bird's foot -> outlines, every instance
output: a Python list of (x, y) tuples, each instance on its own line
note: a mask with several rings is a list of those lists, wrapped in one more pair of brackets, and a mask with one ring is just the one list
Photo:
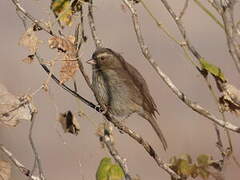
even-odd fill
[(100, 106), (100, 105), (96, 107), (96, 109), (97, 111), (102, 113), (104, 115), (107, 113), (108, 109), (109, 108), (105, 105)]

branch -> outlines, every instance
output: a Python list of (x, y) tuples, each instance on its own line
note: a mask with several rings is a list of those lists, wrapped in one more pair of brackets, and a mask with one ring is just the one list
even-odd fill
[[(29, 131), (29, 138), (30, 144), (32, 148), (36, 161), (35, 162), (37, 163), (39, 171), (40, 178), (41, 180), (45, 180), (46, 179), (44, 174), (43, 171), (41, 164), (41, 161), (39, 156), (37, 150), (33, 141), (32, 135), (33, 131), (33, 127), (36, 119), (36, 113), (37, 113), (36, 109), (32, 111), (31, 116), (31, 125)], [(34, 167), (31, 173), (32, 176), (33, 173), (35, 168), (35, 164)]]
[(46, 65), (42, 63), (42, 58), (37, 54), (35, 54), (35, 55), (39, 62), (41, 66), (42, 66), (46, 73), (47, 72), (50, 76), (51, 74), (51, 77), (57, 84), (58, 85), (65, 90), (75, 97), (77, 98), (90, 107), (94, 109), (98, 112), (102, 112), (101, 111), (100, 107), (96, 105), (84, 98), (76, 92), (75, 91), (71, 89), (67, 86), (59, 82), (61, 81), (57, 78), (57, 77), (50, 73), (50, 71)]
[[(84, 69), (84, 67), (80, 58), (79, 53), (82, 42), (84, 38), (84, 30), (82, 29), (81, 35), (81, 39), (79, 44), (78, 45), (79, 33), (80, 24), (78, 24), (76, 29), (75, 32), (75, 47), (77, 50), (77, 60), (80, 72), (81, 72), (89, 88), (92, 89), (92, 88), (91, 84), (90, 79)], [(81, 7), (81, 9), (81, 25), (83, 29), (82, 9)]]
[(50, 28), (49, 30), (48, 26), (47, 28), (45, 24), (40, 21), (36, 19), (31, 15), (20, 5), (19, 0), (12, 0), (13, 3), (16, 7), (17, 11), (18, 11), (22, 12), (24, 16), (25, 16), (29, 19), (35, 24), (49, 34), (53, 36), (54, 34)]
[(214, 16), (212, 12), (205, 7), (201, 2), (200, 0), (194, 0), (195, 3), (209, 16), (214, 20), (212, 21), (214, 21), (223, 29), (224, 29), (224, 25), (217, 19), (218, 18)]
[(120, 156), (111, 139), (108, 132), (105, 132), (106, 131), (108, 131), (104, 129), (104, 136), (100, 136), (101, 140), (103, 141), (111, 155), (120, 166), (124, 172), (125, 176), (125, 179), (128, 180), (132, 180), (134, 179), (130, 176), (127, 164), (125, 159)]
[[(168, 76), (164, 73), (162, 71), (155, 61), (152, 57), (147, 46), (146, 46), (143, 38), (141, 32), (139, 24), (138, 17), (136, 11), (128, 0), (122, 0), (126, 5), (130, 11), (131, 15), (138, 42), (141, 49), (142, 53), (146, 59), (147, 59), (154, 69), (162, 79), (178, 98), (181, 100), (188, 106), (193, 110), (195, 111), (219, 125), (235, 132), (240, 133), (240, 128), (228, 122), (224, 122), (223, 120), (219, 119), (199, 105), (195, 102), (191, 101), (187, 96), (176, 87)], [(175, 21), (179, 24), (179, 27), (187, 43), (189, 48), (195, 56), (199, 59), (202, 57), (199, 54), (194, 48), (187, 40), (184, 28), (181, 23), (180, 24), (178, 20)], [(169, 11), (172, 13), (175, 20), (177, 16), (175, 14), (169, 6), (167, 6)], [(165, 0), (161, 1), (165, 2)]]
[(112, 116), (108, 114), (105, 114), (105, 118), (106, 117), (108, 121), (112, 122), (118, 129), (126, 133), (127, 134), (144, 147), (144, 148), (153, 159), (154, 159), (158, 166), (165, 170), (167, 173), (176, 179), (178, 179), (181, 177), (175, 173), (169, 166), (169, 165), (159, 158), (158, 154), (157, 153), (150, 144), (146, 141), (138, 134), (123, 124), (118, 120), (116, 119)]
[(221, 4), (222, 8), (221, 14), (224, 24), (226, 36), (229, 52), (231, 56), (234, 61), (236, 67), (239, 73), (240, 73), (240, 48), (237, 40), (238, 36), (237, 28), (234, 22), (234, 7), (235, 3), (231, 1), (225, 3), (228, 3), (226, 4)]
[(93, 1), (91, 0), (89, 0), (88, 9), (88, 18), (91, 31), (92, 37), (95, 43), (95, 45), (98, 49), (99, 48), (103, 47), (103, 45), (101, 41), (98, 37), (96, 31), (94, 20), (93, 15)]
[(189, 1), (190, 0), (185, 0), (184, 6), (179, 15), (178, 18), (181, 19), (185, 13), (188, 7)]
[(17, 160), (9, 150), (5, 147), (3, 146), (5, 145), (0, 144), (0, 149), (12, 162), (20, 171), (21, 173), (32, 180), (40, 180), (40, 177), (34, 176), (32, 175), (30, 170), (28, 169)]

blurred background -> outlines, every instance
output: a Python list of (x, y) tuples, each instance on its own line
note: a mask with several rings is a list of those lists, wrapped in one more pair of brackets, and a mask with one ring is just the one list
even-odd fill
[[(220, 159), (221, 155), (216, 147), (216, 136), (212, 122), (193, 111), (179, 100), (159, 77), (142, 55), (137, 42), (128, 10), (122, 6), (122, 1), (99, 0), (95, 2), (94, 12), (98, 36), (102, 39), (105, 46), (109, 47), (122, 54), (125, 59), (139, 70), (147, 82), (160, 112), (158, 119), (159, 124), (165, 135), (169, 145), (168, 151), (164, 152), (158, 138), (147, 122), (134, 114), (126, 120), (126, 124), (144, 137), (157, 151), (162, 160), (167, 162), (172, 156), (187, 153), (194, 159), (200, 154), (207, 154), (212, 155), (214, 159)], [(64, 180), (68, 179), (75, 180), (94, 180), (99, 161), (105, 156), (110, 156), (106, 149), (102, 149), (97, 136), (95, 135), (98, 124), (104, 121), (103, 117), (76, 99), (59, 87), (51, 80), (48, 93), (42, 91), (34, 96), (33, 103), (38, 109), (37, 122), (35, 123), (33, 136), (47, 178), (53, 180)], [(192, 65), (184, 56), (182, 50), (161, 31), (155, 24), (140, 4), (136, 5), (139, 15), (140, 23), (146, 43), (149, 47), (153, 57), (165, 73), (169, 76), (179, 89), (192, 99), (220, 118), (216, 105), (203, 79)], [(10, 92), (19, 96), (36, 90), (46, 81), (47, 75), (36, 61), (29, 65), (20, 61), (29, 54), (27, 50), (18, 45), (20, 36), (25, 31), (21, 21), (16, 14), (15, 8), (10, 0), (0, 1), (0, 14), (1, 20), (0, 37), (1, 41), (0, 46), (0, 82), (6, 86)], [(198, 51), (210, 62), (221, 68), (229, 82), (240, 88), (239, 75), (228, 52), (224, 31), (207, 16), (194, 2), (190, 1), (189, 6), (183, 19), (189, 38)], [(156, 164), (140, 145), (126, 135), (114, 130), (115, 144), (121, 155), (126, 158), (131, 174), (138, 175), (143, 179), (170, 179), (169, 175), (159, 168)], [(24, 121), (14, 128), (0, 126), (0, 143), (5, 145), (14, 155), (17, 159), (30, 169), (33, 167), (34, 157), (28, 140), (29, 122)], [(82, 110), (88, 118), (78, 118), (81, 128), (78, 136), (64, 133), (57, 121), (58, 113), (68, 110), (75, 112)], [(26, 10), (35, 17), (43, 21), (54, 20), (54, 17), (49, 8), (51, 1), (28, 0), (21, 2)], [(160, 1), (146, 1), (154, 14), (169, 30), (173, 35), (180, 39), (180, 35), (175, 24)], [(84, 65), (88, 74), (91, 75), (91, 67), (84, 62), (91, 57), (94, 50), (94, 45), (90, 33), (87, 21), (85, 21), (85, 30), (88, 40), (83, 46), (80, 53)], [(44, 42), (40, 47), (41, 56), (47, 59), (56, 58), (56, 51), (48, 49), (47, 40), (50, 37), (43, 32), (37, 34)], [(97, 103), (79, 72), (75, 75), (78, 85), (79, 93), (91, 101)], [(224, 170), (226, 179), (240, 180), (239, 168), (231, 160)], [(240, 161), (240, 147), (239, 134), (231, 133), (236, 158)], [(22, 180), (26, 179), (14, 166), (11, 180)], [(177, 12), (182, 9), (184, 1), (168, 0)], [(240, 126), (239, 118), (226, 112), (228, 121)], [(73, 35), (75, 24), (63, 31), (67, 35)], [(240, 17), (239, 5), (236, 6), (236, 20)], [(226, 136), (222, 129), (223, 140), (226, 145)], [(1, 158), (6, 158), (0, 153)]]

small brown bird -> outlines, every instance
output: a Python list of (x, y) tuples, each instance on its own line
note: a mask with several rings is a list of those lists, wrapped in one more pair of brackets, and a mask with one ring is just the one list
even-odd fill
[(86, 62), (93, 65), (92, 85), (95, 96), (100, 106), (105, 108), (108, 112), (115, 116), (123, 117), (127, 117), (134, 113), (138, 114), (145, 119), (148, 120), (160, 139), (162, 143), (165, 151), (167, 147), (167, 143), (156, 121), (155, 112), (159, 113), (158, 112), (156, 104), (151, 96), (148, 88), (146, 82), (140, 73), (131, 65), (125, 61), (121, 55), (108, 48), (100, 48), (95, 51), (92, 56), (92, 59)]

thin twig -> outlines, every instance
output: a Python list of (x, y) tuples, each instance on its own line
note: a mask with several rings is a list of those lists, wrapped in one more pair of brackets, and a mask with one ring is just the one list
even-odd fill
[[(79, 38), (79, 32), (80, 24), (78, 24), (75, 31), (75, 48), (77, 48), (77, 57), (78, 65), (79, 69), (83, 76), (89, 88), (92, 89), (92, 88), (91, 84), (90, 79), (84, 69), (83, 63), (82, 62), (79, 56), (80, 45), (79, 47), (77, 43), (77, 42)], [(83, 37), (80, 38), (83, 39)]]
[(188, 7), (189, 1), (190, 0), (185, 0), (184, 6), (179, 15), (178, 18), (181, 19), (185, 13)]
[[(128, 0), (122, 0), (126, 5), (129, 9), (132, 16), (132, 19), (137, 38), (139, 44), (143, 55), (147, 59), (158, 74), (162, 79), (174, 93), (180, 99), (188, 106), (195, 111), (214, 122), (222, 127), (225, 127), (235, 132), (240, 133), (240, 128), (228, 122), (224, 122), (223, 120), (219, 119), (205, 109), (195, 102), (194, 102), (190, 99), (174, 85), (170, 78), (164, 73), (162, 71), (158, 65), (152, 57), (146, 45), (142, 36), (138, 20), (138, 17), (136, 11)], [(201, 58), (201, 57), (197, 51), (195, 51), (194, 47), (189, 44), (188, 45), (188, 46), (192, 51), (196, 57)], [(185, 38), (185, 31), (186, 30), (182, 29)], [(169, 9), (171, 12), (171, 7), (170, 9)], [(180, 26), (182, 27), (182, 23)]]
[(43, 180), (45, 180), (46, 179), (41, 165), (41, 161), (39, 156), (35, 145), (32, 137), (33, 129), (34, 124), (36, 119), (36, 115), (37, 111), (36, 110), (32, 110), (31, 117), (31, 123), (29, 131), (29, 138), (30, 144), (32, 148), (34, 155), (35, 156), (38, 167), (40, 179)]
[(213, 13), (204, 6), (201, 1), (197, 0), (194, 0), (194, 1), (206, 14), (212, 18), (214, 22), (215, 22), (223, 29), (224, 29), (224, 25), (217, 19), (218, 18), (214, 16)]
[(111, 155), (120, 166), (124, 172), (125, 176), (125, 180), (133, 180), (133, 179), (129, 173), (129, 170), (125, 159), (120, 156), (112, 141), (111, 140), (111, 139), (107, 133), (106, 134), (105, 132), (103, 136), (101, 136), (101, 140), (103, 141)]
[(95, 43), (95, 45), (98, 49), (99, 48), (103, 47), (103, 45), (101, 41), (98, 37), (96, 31), (96, 29), (93, 16), (93, 7), (92, 2), (93, 4), (92, 0), (89, 0), (88, 9), (88, 19), (91, 31), (92, 37)]
[(237, 40), (238, 36), (238, 32), (234, 21), (234, 7), (235, 3), (232, 3), (232, 1), (228, 2), (230, 3), (225, 2), (228, 4), (221, 4), (223, 10), (220, 12), (222, 12), (221, 14), (224, 24), (226, 36), (229, 52), (234, 62), (237, 69), (238, 73), (240, 73), (240, 48)]
[(27, 177), (28, 177), (32, 180), (40, 180), (40, 177), (34, 176), (30, 174), (31, 171), (27, 168), (14, 157), (13, 155), (4, 145), (0, 144), (0, 149), (12, 162), (20, 171), (21, 173)]
[[(219, 102), (218, 98), (211, 85), (208, 79), (206, 78), (208, 77), (204, 77), (205, 81), (207, 84), (209, 91), (210, 89), (211, 94), (213, 97), (217, 107), (218, 107), (218, 111), (219, 111), (222, 117), (223, 121), (227, 122), (224, 112), (223, 112), (219, 103)], [(217, 146), (223, 156), (223, 153), (224, 149), (220, 134), (220, 130), (219, 129), (216, 125), (215, 123), (214, 126), (217, 136)], [(230, 151), (233, 153), (233, 149), (232, 142), (229, 130), (225, 128), (224, 128), (226, 132), (226, 134), (228, 141)]]
[(43, 59), (37, 54), (35, 55), (39, 62), (41, 66), (42, 66), (45, 71), (46, 72), (51, 75), (51, 78), (62, 88), (68, 92), (72, 95), (77, 98), (90, 107), (94, 109), (98, 112), (102, 112), (101, 111), (100, 107), (96, 105), (84, 98), (76, 92), (75, 91), (71, 89), (67, 86), (59, 82), (61, 81), (57, 78), (57, 77), (50, 73), (50, 71), (46, 65), (42, 63)]
[(216, 0), (206, 0), (212, 5), (213, 9), (214, 7), (216, 11), (220, 14), (221, 14), (222, 9), (219, 2)]
[(141, 5), (142, 4), (144, 8), (154, 21), (159, 28), (171, 39), (178, 44), (181, 45), (181, 41), (180, 43), (168, 30), (163, 24), (163, 23), (160, 22), (153, 14), (150, 10), (148, 6), (147, 5), (144, 0), (140, 0)]
[(18, 0), (12, 0), (13, 3), (16, 7), (17, 11), (18, 11), (22, 12), (24, 16), (25, 16), (29, 19), (35, 24), (45, 31), (46, 32), (51, 35), (55, 35), (54, 34), (48, 27), (47, 28), (45, 24), (40, 21), (36, 19), (23, 8), (20, 4)]

